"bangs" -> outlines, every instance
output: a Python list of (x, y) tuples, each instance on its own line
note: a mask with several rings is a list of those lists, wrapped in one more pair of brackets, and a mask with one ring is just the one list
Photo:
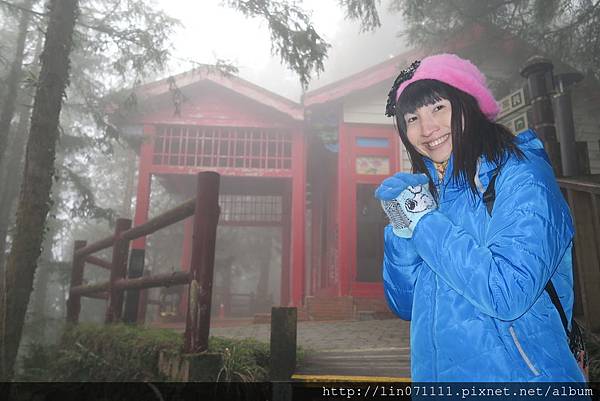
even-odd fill
[(447, 85), (439, 81), (430, 79), (421, 80), (415, 81), (405, 88), (397, 102), (397, 116), (403, 118), (404, 115), (408, 113), (414, 113), (418, 108), (433, 104), (443, 99), (449, 100)]

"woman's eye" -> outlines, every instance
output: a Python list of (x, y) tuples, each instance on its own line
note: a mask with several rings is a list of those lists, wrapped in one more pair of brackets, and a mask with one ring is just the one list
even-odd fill
[(437, 104), (439, 105), (435, 105), (433, 110), (436, 111), (438, 111), (446, 107), (445, 106), (444, 104)]
[(417, 117), (415, 116), (409, 116), (405, 117), (405, 119), (407, 124), (414, 122), (415, 120), (416, 122)]

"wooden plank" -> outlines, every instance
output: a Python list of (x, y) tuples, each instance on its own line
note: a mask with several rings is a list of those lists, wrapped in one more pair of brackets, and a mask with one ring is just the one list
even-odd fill
[(583, 303), (584, 315), (587, 328), (596, 334), (600, 332), (600, 290), (600, 258), (598, 244), (598, 236), (600, 232), (597, 231), (598, 223), (594, 221), (594, 217), (597, 217), (597, 206), (595, 211), (594, 208), (593, 194), (569, 189), (568, 194), (569, 203), (574, 217), (576, 230), (575, 239), (575, 247), (577, 258), (577, 273), (581, 287), (581, 298)]
[(166, 227), (182, 220), (194, 214), (195, 206), (195, 199), (191, 199), (178, 206), (149, 220), (146, 222), (128, 230), (122, 233), (122, 238), (126, 240), (133, 240), (155, 232), (162, 228)]
[(85, 257), (85, 262), (89, 263), (93, 265), (101, 267), (107, 270), (111, 270), (112, 266), (111, 262), (92, 255), (87, 255), (89, 256)]

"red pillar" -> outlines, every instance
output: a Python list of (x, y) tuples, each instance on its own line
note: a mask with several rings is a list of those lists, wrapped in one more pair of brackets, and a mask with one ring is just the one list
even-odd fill
[(306, 184), (306, 166), (305, 137), (300, 129), (293, 131), (292, 152), (292, 194), (291, 217), (291, 229), (292, 261), (291, 265), (292, 271), (291, 278), (292, 284), (291, 293), (291, 301), (293, 306), (301, 306), (303, 302), (305, 282), (305, 214), (306, 192), (305, 188)]
[(290, 304), (290, 274), (291, 244), (290, 240), (291, 236), (290, 215), (291, 205), (290, 193), (287, 181), (284, 185), (284, 190), (282, 194), (282, 215), (281, 238), (282, 243), (281, 260), (281, 279), (280, 302), (280, 306), (286, 306)]
[[(311, 284), (310, 295), (314, 295), (322, 285), (320, 278), (322, 274), (323, 268), (322, 264), (324, 249), (322, 249), (323, 213), (323, 203), (324, 199), (323, 194), (324, 188), (323, 181), (327, 177), (323, 174), (318, 172), (312, 174), (311, 181), (312, 190), (311, 199), (311, 245), (311, 251), (310, 255), (311, 259)], [(321, 154), (317, 147), (311, 148), (315, 153), (308, 156), (313, 160), (321, 160), (321, 164), (325, 160)]]
[[(151, 170), (153, 150), (153, 141), (156, 128), (152, 125), (144, 125), (143, 134), (143, 141), (140, 147), (138, 182), (135, 213), (134, 220), (134, 227), (145, 223), (148, 219), (149, 206), (151, 189)], [(132, 249), (145, 249), (145, 237), (136, 239), (132, 243)]]
[[(143, 132), (143, 140), (140, 146), (139, 160), (138, 181), (134, 222), (134, 226), (140, 225), (146, 222), (148, 218), (151, 188), (151, 171), (153, 152), (153, 144), (155, 129), (154, 125), (144, 125)], [(136, 322), (141, 324), (145, 321), (146, 310), (147, 290), (128, 290), (124, 315), (124, 320), (131, 323)], [(140, 277), (144, 275), (145, 253), (145, 245), (146, 239), (143, 237), (134, 240), (131, 244), (131, 250), (128, 271), (128, 277), (133, 278)]]
[(338, 270), (339, 274), (338, 289), (338, 296), (347, 296), (350, 292), (350, 276), (349, 272), (350, 266), (350, 258), (355, 256), (355, 250), (348, 249), (350, 240), (349, 234), (351, 225), (354, 218), (351, 208), (351, 197), (355, 197), (350, 177), (355, 167), (352, 163), (353, 159), (350, 154), (352, 144), (348, 143), (344, 122), (340, 120), (338, 141), (339, 145), (338, 158), (338, 180), (337, 203), (338, 249)]

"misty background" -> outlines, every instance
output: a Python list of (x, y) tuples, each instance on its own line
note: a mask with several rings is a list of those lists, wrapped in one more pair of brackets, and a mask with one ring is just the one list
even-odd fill
[[(133, 218), (139, 159), (133, 149), (140, 145), (114, 131), (105, 114), (116, 104), (137, 103), (132, 93), (136, 87), (210, 64), (231, 65), (243, 79), (299, 103), (303, 92), (335, 82), (414, 48), (435, 48), (472, 23), (497, 27), (557, 58), (586, 74), (587, 97), (575, 99), (584, 124), (578, 138), (587, 141), (596, 172), (600, 171), (598, 96), (592, 93), (598, 82), (600, 51), (600, 2), (557, 0), (501, 1), (458, 0), (453, 2), (406, 0), (361, 1), (307, 0), (295, 2), (309, 14), (316, 30), (330, 46), (321, 74), (313, 72), (308, 87), (303, 90), (298, 74), (273, 53), (271, 34), (265, 18), (247, 18), (234, 5), (234, 0), (189, 0), (121, 1), (81, 0), (81, 17), (74, 36), (69, 85), (61, 113), (49, 214), (43, 244), (28, 309), (23, 345), (31, 341), (55, 342), (64, 323), (74, 240), (84, 239), (91, 243), (112, 234), (116, 217)], [(46, 27), (45, 0), (0, 0), (0, 106), (14, 104), (16, 110), (6, 124), (12, 131), (5, 158), (0, 160), (0, 270), (4, 270), (16, 231), (15, 218), (25, 157), (25, 148), (39, 68), (39, 60)], [(255, 297), (262, 313), (279, 300), (281, 241), (277, 229), (219, 227), (214, 286)], [(178, 224), (148, 237), (146, 259), (148, 270), (154, 273), (180, 270), (184, 224)], [(522, 61), (486, 59), (493, 50), (483, 44), (475, 62), (486, 64), (497, 93), (502, 97), (525, 83), (518, 71)], [(159, 178), (153, 178), (150, 217), (181, 204), (186, 198), (164, 188)], [(360, 18), (349, 18), (345, 11), (350, 3), (376, 4), (382, 25), (371, 30), (362, 28)], [(81, 320), (102, 322), (104, 318), (105, 301), (83, 298)], [(11, 77), (14, 54), (18, 52), (21, 25), (26, 27), (21, 71), (16, 80)], [(153, 289), (149, 298), (175, 308), (180, 299)], [(107, 281), (108, 271), (86, 268), (85, 283)], [(156, 318), (160, 312), (156, 303), (148, 308), (147, 320)], [(18, 90), (11, 95), (12, 82), (18, 82)], [(131, 40), (146, 46), (130, 46)], [(229, 279), (223, 267), (231, 267)], [(381, 92), (382, 105), (388, 92)], [(252, 312), (239, 309), (238, 315)], [(212, 307), (220, 306), (217, 298)]]

